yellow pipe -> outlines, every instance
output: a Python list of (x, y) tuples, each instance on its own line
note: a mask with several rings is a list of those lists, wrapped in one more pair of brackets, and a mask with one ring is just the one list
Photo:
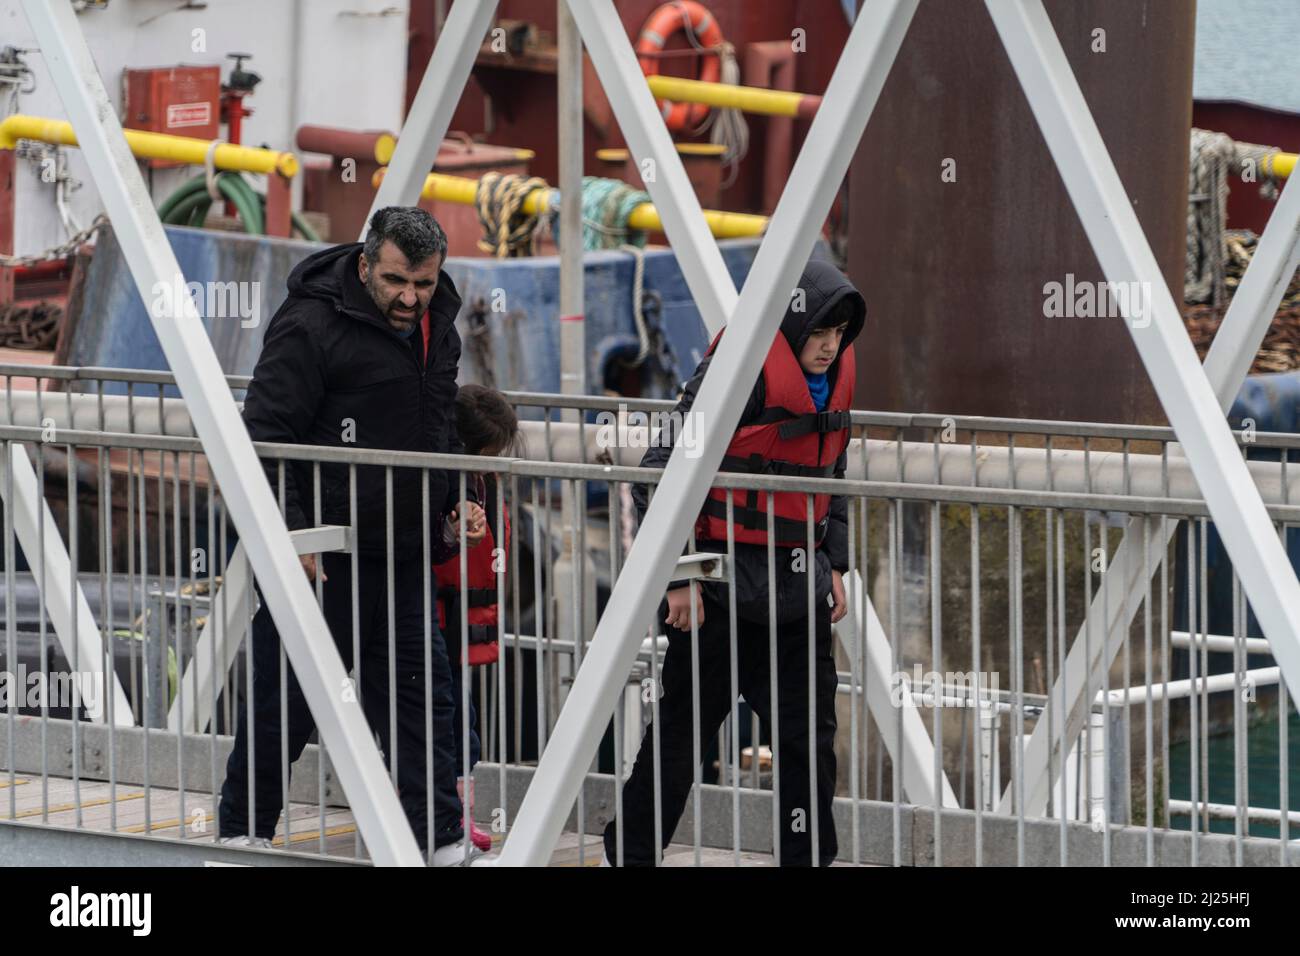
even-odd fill
[[(717, 238), (744, 238), (762, 235), (768, 224), (768, 217), (716, 210), (703, 210), (705, 218), (713, 235)], [(477, 180), (434, 173), (427, 176), (420, 198), (473, 205), (477, 189)], [(627, 224), (634, 229), (646, 231), (663, 231), (662, 221), (653, 203), (642, 203), (631, 210)], [(521, 208), (530, 215), (544, 214), (549, 208), (549, 191), (540, 189), (528, 194)], [(371, 180), (376, 189), (382, 181), (385, 169), (379, 168)]]
[(806, 97), (801, 93), (707, 82), (663, 75), (647, 76), (650, 89), (656, 98), (679, 102), (702, 103), (712, 107), (738, 109), (745, 112), (794, 117), (798, 115), (800, 104)]
[[(1271, 162), (1271, 168), (1274, 175), (1279, 178), (1288, 178), (1295, 169), (1299, 157), (1297, 154), (1281, 152), (1273, 155)], [(1262, 164), (1267, 171), (1269, 167), (1269, 162)]]
[[(703, 143), (674, 143), (676, 150), (681, 156), (699, 156), (720, 157), (724, 154), (726, 147), (721, 144)], [(596, 156), (599, 160), (609, 162), (626, 162), (629, 155), (629, 149), (621, 147), (610, 147), (596, 149)]]
[[(124, 134), (133, 154), (139, 158), (161, 159), (194, 165), (203, 165), (210, 144), (208, 140), (124, 128)], [(213, 160), (216, 168), (257, 173), (277, 173), (286, 178), (293, 178), (300, 166), (294, 153), (223, 143), (214, 150)], [(61, 145), (77, 146), (77, 140), (70, 123), (66, 121), (17, 114), (0, 121), (0, 149), (14, 149), (20, 138)]]

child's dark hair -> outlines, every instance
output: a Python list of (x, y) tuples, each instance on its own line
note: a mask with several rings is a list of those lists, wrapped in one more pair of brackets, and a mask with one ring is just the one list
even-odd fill
[(517, 416), (509, 401), (499, 391), (476, 384), (466, 384), (459, 388), (455, 402), (455, 409), (457, 428), (467, 454), (478, 455), (485, 449), (494, 449), (496, 454), (514, 453), (520, 434)]

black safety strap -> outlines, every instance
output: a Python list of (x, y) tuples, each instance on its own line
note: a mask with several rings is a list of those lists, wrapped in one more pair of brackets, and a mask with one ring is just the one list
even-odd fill
[(851, 419), (849, 411), (823, 411), (797, 416), (781, 425), (778, 431), (782, 439), (790, 439), (812, 433), (825, 433), (842, 430), (849, 427)]
[[(767, 531), (767, 510), (736, 503), (733, 498), (733, 514), (737, 523), (745, 529)], [(779, 515), (773, 515), (774, 530), (778, 541), (806, 541), (807, 527), (806, 521), (787, 518)], [(710, 496), (705, 499), (702, 512), (725, 521), (727, 517), (727, 509), (725, 500), (719, 500)], [(824, 517), (814, 524), (814, 543), (819, 544), (823, 540), (828, 526), (828, 517)]]
[(794, 477), (827, 478), (834, 476), (835, 467), (834, 463), (824, 466), (810, 466), (777, 459), (768, 459), (756, 453), (746, 457), (732, 456), (724, 456), (720, 465), (720, 471), (753, 474), (767, 474)]
[[(468, 588), (465, 594), (465, 602), (467, 606), (472, 607), (488, 606), (497, 603), (497, 593), (496, 589), (478, 588)], [(459, 587), (453, 586), (438, 587), (437, 594), (438, 598), (448, 603), (449, 606), (459, 604), (461, 597), (461, 591)]]
[(491, 643), (497, 640), (497, 629), (496, 625), (491, 625), (471, 624), (469, 627), (469, 644), (478, 644)]

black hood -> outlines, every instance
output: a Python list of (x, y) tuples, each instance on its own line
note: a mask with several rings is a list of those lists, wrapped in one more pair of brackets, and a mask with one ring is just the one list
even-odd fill
[[(392, 331), (385, 318), (378, 309), (358, 274), (358, 260), (364, 244), (358, 242), (333, 246), (308, 256), (293, 269), (287, 281), (288, 295), (320, 299), (357, 318), (379, 324)], [(451, 279), (445, 271), (440, 270), (437, 288), (430, 302), (431, 317), (453, 322), (460, 309), (461, 299)]]
[(854, 308), (840, 346), (840, 355), (849, 347), (862, 330), (866, 315), (865, 300), (844, 274), (833, 263), (815, 258), (806, 264), (797, 286), (804, 290), (803, 310), (797, 312), (794, 307), (799, 304), (798, 297), (792, 295), (791, 302), (781, 323), (781, 331), (797, 358), (810, 333), (824, 323), (833, 308), (842, 300), (850, 300)]

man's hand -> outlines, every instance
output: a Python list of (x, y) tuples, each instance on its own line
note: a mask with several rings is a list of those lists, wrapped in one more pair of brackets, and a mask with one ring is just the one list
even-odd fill
[(832, 584), (831, 595), (832, 601), (831, 624), (837, 623), (847, 614), (847, 605), (846, 594), (840, 571), (832, 571)]
[[(487, 531), (487, 524), (485, 512), (480, 505), (471, 501), (462, 502), (462, 507), (466, 517), (466, 539), (468, 547), (476, 547), (484, 538)], [(459, 542), (460, 529), (459, 524), (461, 509), (454, 509), (449, 516), (450, 525), (455, 541)]]
[[(686, 631), (691, 630), (691, 597), (692, 587), (688, 585), (676, 588), (667, 592), (668, 614), (664, 622), (672, 627)], [(701, 593), (696, 588), (695, 595), (695, 601), (697, 625), (702, 625), (704, 621), (704, 610)]]
[[(315, 554), (304, 554), (300, 556), (300, 562), (310, 582), (315, 582), (317, 573), (317, 564)], [(320, 570), (320, 577), (322, 581), (326, 581), (327, 579), (322, 566)]]

